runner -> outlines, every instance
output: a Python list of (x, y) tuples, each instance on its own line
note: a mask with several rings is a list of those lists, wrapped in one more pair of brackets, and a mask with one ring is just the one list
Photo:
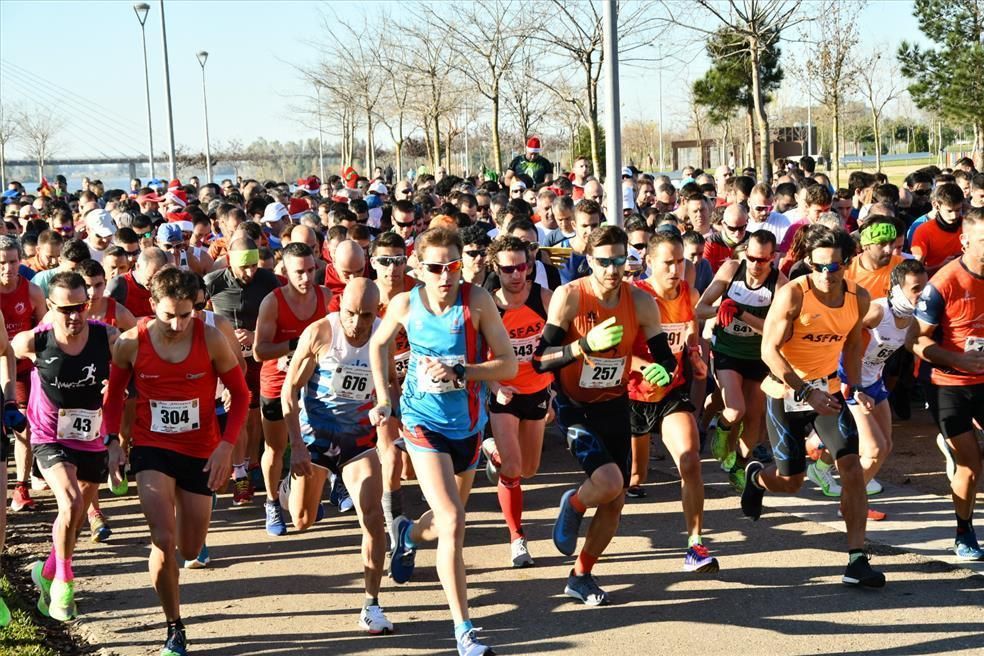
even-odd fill
[[(486, 421), (486, 386), (481, 383), (512, 378), (517, 372), (515, 356), (493, 300), (485, 290), (461, 282), (462, 242), (457, 232), (437, 228), (423, 233), (416, 240), (421, 285), (393, 299), (369, 346), (378, 403), (369, 416), (377, 427), (391, 416), (394, 402), (390, 397), (388, 367), (383, 365), (401, 326), (406, 332), (412, 349), (400, 404), (404, 438), (421, 488), (431, 509), (414, 522), (403, 516), (393, 520), (397, 539), (391, 553), (391, 575), (396, 583), (406, 583), (412, 576), (417, 547), (425, 542), (438, 540), (437, 571), (452, 611), (459, 656), (476, 656), (494, 653), (479, 639), (469, 617), (463, 551), (466, 506), (479, 458), (480, 440)], [(486, 345), (492, 356), (482, 362)]]
[(608, 597), (593, 577), (592, 568), (617, 531), (631, 467), (631, 444), (627, 390), (632, 349), (637, 334), (643, 333), (655, 364), (647, 365), (642, 376), (651, 384), (668, 385), (677, 364), (665, 333), (661, 329), (658, 309), (651, 296), (623, 280), (627, 255), (627, 235), (620, 228), (608, 225), (595, 229), (587, 239), (585, 253), (590, 274), (555, 290), (548, 312), (548, 321), (532, 362), (536, 372), (558, 371), (557, 421), (566, 430), (569, 447), (589, 478), (577, 489), (564, 493), (553, 532), (554, 545), (566, 556), (574, 555), (580, 525), (588, 506), (597, 508), (581, 552), (567, 579), (565, 593), (592, 606), (608, 603)]
[[(106, 432), (114, 436), (119, 429), (124, 391), (131, 376), (135, 381), (138, 395), (130, 462), (136, 478), (142, 508), (151, 532), (150, 576), (168, 622), (167, 638), (161, 656), (185, 656), (186, 648), (185, 629), (180, 615), (177, 553), (187, 561), (196, 557), (204, 544), (212, 509), (212, 492), (221, 488), (230, 475), (232, 450), (247, 415), (247, 388), (235, 355), (222, 333), (192, 316), (199, 283), (194, 274), (169, 267), (155, 276), (150, 285), (155, 316), (141, 319), (137, 327), (121, 335), (114, 350), (109, 385), (104, 406)], [(231, 402), (226, 428), (220, 436), (213, 408), (216, 383), (219, 379), (230, 390)]]
[[(5, 545), (7, 516), (7, 461), (9, 457), (10, 441), (7, 428), (7, 424), (20, 425), (26, 423), (26, 419), (15, 406), (7, 406), (4, 402), (0, 432), (0, 478), (3, 482), (2, 488), (3, 502), (0, 512), (0, 553), (2, 553)], [(16, 366), (13, 352), (10, 348), (2, 313), (0, 313), (0, 351), (3, 355), (0, 361), (0, 380), (3, 386), (0, 402), (8, 398), (15, 398), (15, 372)], [(11, 621), (11, 614), (2, 596), (0, 596), (0, 628), (7, 626)], [(2, 573), (2, 565), (0, 565), (0, 573)]]
[(119, 483), (124, 456), (117, 439), (107, 439), (102, 424), (103, 385), (109, 376), (110, 349), (118, 334), (117, 329), (88, 319), (88, 299), (85, 280), (77, 273), (63, 272), (50, 279), (48, 304), (51, 323), (43, 323), (33, 330), (20, 332), (11, 342), (16, 356), (35, 363), (27, 415), (31, 430), (32, 446), (40, 468), (57, 501), (58, 513), (52, 528), (52, 547), (46, 560), (36, 562), (31, 575), (40, 592), (37, 606), (42, 615), (67, 622), (76, 616), (72, 556), (88, 507), (97, 496), (100, 484), (109, 476), (112, 483)]
[(934, 365), (930, 378), (929, 403), (930, 410), (940, 429), (938, 443), (945, 446), (944, 454), (953, 461), (951, 485), (957, 525), (954, 552), (960, 560), (984, 560), (984, 550), (980, 546), (972, 523), (974, 506), (982, 470), (982, 456), (973, 425), (984, 426), (984, 208), (973, 208), (964, 215), (961, 242), (964, 255), (942, 267), (932, 278), (921, 294), (915, 310), (916, 323), (907, 335), (906, 346), (917, 356)]
[[(867, 499), (858, 449), (858, 432), (841, 388), (870, 412), (875, 403), (861, 388), (862, 319), (868, 312), (869, 296), (865, 290), (844, 279), (844, 271), (855, 251), (855, 243), (848, 233), (816, 224), (807, 228), (806, 251), (811, 273), (779, 289), (766, 317), (762, 341), (762, 355), (771, 372), (761, 386), (766, 395), (767, 427), (776, 463), (767, 467), (754, 459), (746, 466), (746, 485), (741, 498), (742, 513), (754, 520), (760, 518), (765, 491), (795, 493), (802, 487), (806, 470), (805, 440), (812, 425), (835, 459), (842, 480), (841, 510), (846, 524), (849, 562), (841, 581), (846, 584), (881, 588), (885, 583), (884, 574), (872, 569), (863, 550), (867, 512)], [(845, 377), (839, 380), (834, 365), (843, 354)]]
[[(320, 516), (323, 491), (330, 472), (343, 478), (346, 487), (357, 501), (355, 507), (362, 529), (362, 557), (364, 572), (365, 598), (358, 625), (373, 636), (393, 632), (393, 625), (385, 616), (378, 600), (381, 581), (385, 566), (386, 539), (381, 499), (383, 487), (380, 460), (376, 450), (376, 428), (369, 423), (369, 411), (376, 403), (369, 362), (369, 338), (380, 322), (377, 316), (380, 298), (375, 283), (365, 278), (356, 278), (349, 283), (342, 296), (340, 310), (316, 321), (303, 330), (286, 375), (281, 397), (291, 443), (291, 474), (287, 479), (290, 512), (296, 529), (305, 530)], [(396, 381), (395, 364), (390, 359), (389, 380)], [(388, 392), (386, 398), (395, 393), (395, 389)]]
[(688, 542), (683, 571), (709, 573), (719, 571), (718, 561), (710, 555), (702, 540), (704, 489), (701, 473), (700, 438), (692, 404), (689, 395), (690, 382), (684, 372), (684, 350), (693, 378), (706, 378), (707, 367), (700, 354), (699, 331), (694, 311), (699, 295), (682, 279), (684, 268), (683, 243), (681, 236), (661, 231), (649, 239), (646, 261), (650, 272), (648, 279), (634, 282), (635, 286), (654, 298), (658, 307), (661, 325), (675, 359), (672, 379), (667, 385), (652, 384), (643, 378), (642, 371), (652, 364), (644, 333), (637, 333), (632, 348), (632, 364), (628, 387), (630, 403), (629, 413), (632, 442), (632, 476), (629, 481), (638, 495), (645, 480), (649, 463), (650, 439), (652, 433), (659, 433), (681, 476), (681, 495)]
[(528, 244), (516, 236), (505, 235), (492, 242), (488, 255), (499, 280), (499, 288), (492, 293), (518, 362), (518, 374), (511, 379), (490, 383), (489, 417), (493, 436), (484, 440), (483, 446), (487, 459), (487, 471), (490, 481), (497, 485), (497, 495), (510, 535), (511, 566), (516, 567), (534, 566), (522, 524), (523, 498), (521, 479), (533, 478), (539, 468), (546, 418), (551, 399), (552, 374), (534, 372), (532, 364), (533, 353), (540, 339), (552, 295), (549, 290), (527, 278), (536, 261)]
[(258, 310), (253, 358), (262, 363), (260, 375), (260, 404), (265, 448), (262, 455), (261, 464), (266, 492), (266, 531), (272, 536), (286, 535), (287, 528), (278, 499), (278, 487), (281, 477), (288, 436), (281, 403), (281, 391), (289, 364), (301, 333), (310, 324), (326, 316), (331, 293), (314, 283), (315, 263), (313, 251), (304, 243), (291, 243), (284, 247), (282, 260), (288, 283), (265, 297)]

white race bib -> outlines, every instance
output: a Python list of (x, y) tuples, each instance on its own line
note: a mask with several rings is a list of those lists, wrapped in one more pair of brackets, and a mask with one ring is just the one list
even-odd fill
[[(787, 389), (784, 396), (784, 407), (787, 412), (809, 412), (814, 411), (813, 407), (805, 400), (808, 394), (804, 395), (804, 400), (800, 402), (794, 401), (795, 392), (791, 389)], [(805, 381), (805, 386), (812, 389), (827, 392), (827, 378), (821, 378), (808, 381)]]
[(90, 410), (74, 409), (59, 409), (57, 420), (57, 438), (63, 440), (92, 441), (99, 437), (102, 420), (102, 409)]
[(408, 367), (410, 355), (410, 351), (409, 350), (395, 356), (394, 360), (395, 362), (395, 367), (398, 380), (402, 381), (406, 375)]
[(885, 363), (900, 347), (899, 345), (887, 343), (881, 346), (868, 357), (864, 359), (864, 363), (873, 366), (877, 366)]
[(368, 400), (374, 391), (371, 382), (371, 373), (368, 368), (345, 365), (338, 365), (333, 373), (331, 380), (331, 389), (333, 394), (338, 397), (349, 400), (360, 401)]
[[(453, 378), (446, 380), (435, 380), (425, 373), (425, 369), (418, 358), (416, 369), (418, 392), (442, 394), (458, 390), (459, 388), (455, 386), (455, 382)], [(465, 365), (465, 360), (464, 356), (447, 356), (435, 358), (431, 357), (450, 367), (453, 367), (458, 364)]]
[(729, 334), (739, 337), (750, 337), (755, 335), (755, 331), (746, 323), (735, 317), (728, 325), (724, 327), (724, 331)]
[(511, 343), (516, 357), (519, 362), (531, 362), (535, 350), (540, 339), (539, 335), (534, 336), (521, 339), (512, 339)]
[(253, 355), (253, 349), (252, 345), (241, 344), (241, 348), (242, 354), (244, 358), (251, 358)]
[(583, 388), (608, 388), (618, 386), (622, 380), (626, 358), (602, 358), (594, 356), (589, 356), (589, 360), (584, 361), (579, 382), (579, 386)]
[(158, 433), (173, 434), (190, 432), (200, 429), (200, 411), (198, 399), (182, 401), (169, 401), (149, 400), (151, 415), (151, 430)]
[(672, 352), (675, 354), (681, 352), (685, 345), (685, 338), (689, 323), (663, 323), (662, 326), (663, 331), (667, 336), (668, 343)]
[(984, 351), (984, 337), (972, 336), (967, 336), (965, 343), (965, 352), (980, 352)]
[(292, 351), (287, 354), (278, 358), (276, 362), (276, 367), (279, 372), (287, 372), (294, 352)]

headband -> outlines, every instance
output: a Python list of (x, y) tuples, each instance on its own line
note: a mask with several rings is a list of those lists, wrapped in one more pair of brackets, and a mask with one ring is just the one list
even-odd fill
[(890, 223), (880, 222), (870, 225), (861, 231), (861, 245), (863, 246), (893, 242), (897, 237), (896, 227)]
[(229, 251), (228, 256), (228, 261), (231, 266), (241, 267), (241, 268), (258, 265), (259, 261), (259, 253), (258, 249), (245, 250)]

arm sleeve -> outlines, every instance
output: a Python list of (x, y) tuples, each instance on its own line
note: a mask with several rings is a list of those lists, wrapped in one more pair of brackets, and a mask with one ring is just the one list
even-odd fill
[(662, 365), (668, 373), (673, 373), (677, 365), (677, 359), (670, 348), (667, 333), (661, 332), (646, 341), (653, 362)]
[(121, 277), (115, 277), (107, 283), (106, 295), (112, 298), (121, 304), (125, 305), (127, 294), (127, 286)]
[(225, 442), (235, 445), (248, 416), (249, 408), (249, 392), (242, 369), (236, 365), (218, 377), (230, 392), (231, 404), (227, 417), (226, 427), (221, 438)]
[(538, 373), (544, 373), (560, 369), (570, 364), (576, 360), (572, 352), (572, 345), (568, 344), (564, 348), (562, 357), (553, 359), (547, 362), (542, 362), (542, 357), (548, 347), (560, 346), (567, 332), (557, 326), (547, 323), (544, 329), (531, 363), (534, 370)]
[(111, 362), (109, 380), (104, 401), (104, 425), (108, 434), (119, 434), (125, 399), (125, 393), (132, 374), (132, 369), (121, 367)]
[(939, 290), (930, 281), (923, 290), (916, 304), (915, 317), (919, 320), (927, 324), (934, 325), (939, 325), (945, 312), (946, 302)]

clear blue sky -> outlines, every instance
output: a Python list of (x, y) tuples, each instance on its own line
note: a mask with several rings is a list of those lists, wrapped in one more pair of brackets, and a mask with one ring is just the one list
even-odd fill
[[(134, 154), (147, 151), (147, 138), (143, 70), (139, 25), (130, 1), (42, 1), (0, 0), (0, 96), (5, 106), (32, 107), (45, 104), (65, 120), (67, 127), (59, 136), (56, 155)], [(167, 0), (165, 5), (176, 143), (197, 151), (203, 144), (201, 70), (194, 53), (203, 49), (210, 53), (207, 66), (210, 127), (213, 143), (237, 139), (247, 144), (260, 135), (270, 140), (288, 140), (316, 136), (290, 117), (289, 105), (298, 105), (307, 90), (291, 64), (302, 66), (318, 61), (315, 43), (323, 11), (348, 10), (354, 3), (262, 1)], [(894, 50), (900, 40), (920, 38), (909, 0), (883, 0), (870, 3), (860, 17), (862, 44), (884, 44)], [(159, 1), (152, 0), (146, 28), (156, 152), (164, 152), (166, 142)], [(655, 117), (656, 87), (653, 73), (625, 68), (622, 88), (623, 118)], [(699, 76), (708, 64), (701, 56), (688, 66), (664, 73), (664, 95)], [(399, 4), (378, 2), (361, 4), (369, 13)], [(665, 119), (669, 124), (678, 112), (667, 110)], [(19, 155), (20, 148), (13, 144), (7, 156)]]

